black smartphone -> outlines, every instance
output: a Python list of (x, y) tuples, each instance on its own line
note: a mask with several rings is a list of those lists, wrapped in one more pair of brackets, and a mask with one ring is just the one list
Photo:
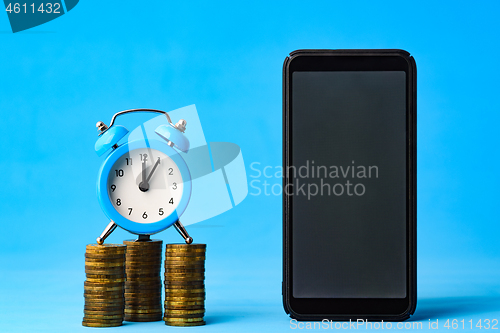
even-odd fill
[(291, 53), (284, 62), (283, 76), (283, 164), (284, 168), (283, 191), (283, 300), (285, 311), (293, 318), (299, 320), (346, 320), (353, 319), (395, 321), (408, 319), (416, 308), (416, 66), (413, 57), (404, 50), (299, 50)]

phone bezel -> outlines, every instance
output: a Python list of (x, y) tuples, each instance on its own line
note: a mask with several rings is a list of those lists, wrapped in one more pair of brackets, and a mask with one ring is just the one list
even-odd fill
[[(414, 60), (407, 52), (400, 50), (303, 50), (294, 52), (285, 60), (284, 69), (284, 89), (283, 93), (284, 147), (283, 166), (286, 171), (290, 163), (293, 149), (291, 138), (292, 132), (293, 110), (291, 94), (293, 82), (292, 77), (294, 71), (406, 71), (406, 122), (407, 138), (406, 159), (407, 181), (407, 270), (407, 289), (406, 298), (400, 299), (341, 298), (337, 299), (325, 298), (294, 298), (292, 294), (292, 231), (292, 207), (293, 197), (283, 196), (284, 222), (284, 278), (283, 293), (285, 310), (295, 319), (311, 320), (324, 319), (351, 319), (364, 318), (392, 320), (402, 320), (408, 318), (414, 311), (416, 303), (416, 150), (416, 69)], [(283, 183), (283, 189), (290, 181), (285, 171)]]

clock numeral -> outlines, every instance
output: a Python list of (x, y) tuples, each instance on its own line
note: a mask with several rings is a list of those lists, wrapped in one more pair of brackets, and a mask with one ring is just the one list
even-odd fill
[(116, 205), (119, 206), (121, 206), (121, 199), (118, 198), (116, 201)]
[(159, 208), (159, 214), (160, 216), (164, 215), (164, 213), (163, 208)]
[(129, 210), (129, 214), (127, 215), (131, 215), (133, 209), (132, 208), (128, 208)]
[(127, 165), (132, 165), (132, 158), (126, 158), (126, 161)]
[(169, 201), (170, 204), (174, 204), (173, 199), (172, 197)]
[(114, 185), (111, 185), (111, 189), (113, 193), (114, 192), (116, 188), (116, 185), (112, 184)]
[(140, 157), (141, 161), (147, 161), (147, 159), (148, 155), (146, 154), (140, 154)]
[(173, 168), (169, 168), (169, 175), (173, 175)]
[(174, 182), (173, 185), (172, 189), (173, 187), (173, 190), (175, 190), (177, 189), (177, 183)]
[(116, 177), (122, 177), (124, 176), (124, 172), (121, 168), (120, 170), (115, 170)]
[(148, 216), (145, 211), (142, 216), (143, 219), (147, 219)]

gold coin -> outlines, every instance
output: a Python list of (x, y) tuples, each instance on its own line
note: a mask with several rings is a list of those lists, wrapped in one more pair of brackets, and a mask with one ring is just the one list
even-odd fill
[(164, 320), (166, 320), (176, 318), (199, 318), (204, 316), (204, 314), (196, 313), (198, 314), (169, 314), (165, 313), (164, 316)]
[(159, 317), (157, 316), (163, 317), (163, 312), (162, 314), (161, 308), (159, 312), (151, 313), (125, 313), (125, 317), (130, 318), (134, 318), (132, 317), (139, 318), (154, 318)]
[(166, 285), (178, 286), (182, 287), (183, 286), (192, 286), (190, 285), (197, 286), (202, 286), (204, 285), (204, 281), (181, 281), (175, 280), (171, 279), (173, 280), (165, 280), (164, 283)]
[(158, 276), (152, 277), (136, 277), (132, 279), (127, 280), (127, 281), (139, 283), (153, 283), (161, 281), (161, 279), (159, 275)]
[[(196, 260), (200, 260), (205, 261), (207, 255), (203, 252), (168, 252), (166, 253), (165, 254), (165, 260), (174, 260), (172, 259), (179, 260), (187, 260), (191, 259)], [(197, 258), (198, 259), (193, 259), (193, 258)], [(185, 255), (188, 254), (190, 255)]]
[(174, 243), (170, 244), (166, 244), (166, 249), (206, 249), (206, 244), (194, 243), (190, 244), (180, 243)]
[(131, 264), (138, 263), (161, 263), (162, 257), (160, 256), (150, 256), (152, 257), (144, 256), (137, 256), (139, 257), (132, 256), (128, 256), (125, 258), (127, 263), (133, 263)]
[(99, 292), (94, 291), (90, 291), (86, 290), (85, 292), (84, 290), (84, 297), (89, 299), (96, 298), (101, 298), (110, 299), (123, 298), (123, 291), (119, 292), (113, 291), (115, 292), (105, 292), (97, 291)]
[(142, 278), (129, 278), (127, 281), (127, 287), (130, 288), (152, 288), (160, 286), (161, 288), (161, 279), (162, 278), (159, 277), (155, 278), (149, 278), (152, 280), (147, 281), (139, 280), (137, 280)]
[[(88, 271), (86, 274), (87, 281), (89, 281), (89, 279), (101, 279), (110, 280), (119, 279), (123, 279), (127, 278), (125, 272), (120, 273), (116, 272), (118, 273), (111, 272), (111, 274), (108, 273), (110, 272), (106, 272), (98, 271), (100, 272), (92, 271), (89, 273)], [(111, 282), (113, 281), (109, 281), (107, 282)], [(115, 281), (118, 282), (120, 281)]]
[(106, 291), (100, 290), (93, 290), (85, 289), (84, 291), (84, 295), (97, 296), (99, 295), (106, 296), (123, 295), (124, 291), (123, 289), (121, 290)]
[(87, 259), (91, 259), (114, 260), (121, 260), (125, 258), (126, 252), (122, 253), (113, 254), (113, 253), (108, 254), (104, 253), (96, 253), (88, 252), (86, 253), (85, 254), (85, 258)]
[(204, 277), (206, 273), (202, 272), (197, 272), (183, 273), (185, 272), (180, 273), (176, 272), (177, 273), (171, 272), (165, 272), (164, 275), (166, 277), (171, 277), (174, 279), (178, 277)]
[(111, 283), (109, 287), (94, 286), (90, 285), (84, 285), (84, 290), (92, 291), (109, 292), (123, 292), (125, 288), (123, 284), (122, 282), (122, 284), (117, 286), (112, 284)]
[(129, 299), (138, 298), (144, 298), (157, 297), (161, 297), (161, 293), (159, 290), (158, 292), (148, 293), (143, 292), (141, 293), (124, 293), (125, 297)]
[(170, 280), (165, 280), (164, 283), (165, 287), (169, 289), (172, 288), (172, 289), (177, 288), (185, 289), (200, 288), (204, 288), (204, 281), (198, 281), (180, 280), (176, 280), (172, 279)]
[(98, 267), (103, 267), (107, 268), (116, 267), (125, 267), (125, 263), (124, 261), (116, 262), (90, 262), (86, 260), (85, 262), (85, 266), (89, 268), (94, 269)]
[(205, 268), (204, 265), (182, 265), (178, 264), (180, 265), (166, 265), (165, 268), (165, 272), (167, 272), (171, 270), (203, 270), (204, 272)]
[(204, 268), (204, 261), (191, 261), (165, 260), (165, 267), (172, 268), (178, 268), (176, 269), (183, 268), (199, 268), (194, 266), (202, 266), (198, 269)]
[(165, 252), (165, 256), (166, 258), (171, 257), (178, 257), (182, 258), (187, 257), (193, 257), (202, 256), (202, 257), (206, 256), (206, 252), (204, 251), (176, 251), (172, 252)]
[(125, 303), (126, 307), (131, 306), (145, 306), (150, 305), (161, 304), (161, 297), (157, 297), (153, 298), (137, 298), (131, 299), (129, 298), (125, 299)]
[(88, 312), (105, 313), (114, 313), (116, 312), (123, 313), (124, 309), (124, 306), (95, 306), (85, 305), (84, 310), (84, 312)]
[(206, 322), (205, 321), (193, 322), (181, 323), (183, 322), (167, 322), (166, 320), (165, 324), (171, 326), (185, 327), (192, 326), (202, 326), (206, 324)]
[(85, 314), (85, 319), (122, 319), (124, 315), (123, 313), (114, 315), (102, 314), (95, 314), (97, 315), (91, 314)]
[(124, 299), (111, 299), (111, 302), (107, 302), (99, 300), (97, 300), (85, 299), (85, 307), (83, 307), (87, 309), (102, 308), (110, 309), (113, 308), (124, 308), (125, 304)]
[(177, 286), (165, 285), (165, 292), (168, 293), (194, 293), (205, 292), (205, 289), (203, 285), (201, 286)]
[(142, 244), (134, 243), (129, 243), (131, 244), (127, 244), (127, 252), (130, 250), (138, 251), (143, 250), (150, 250), (155, 251), (153, 250), (161, 251), (163, 247), (162, 244), (163, 243), (140, 243)]
[(122, 304), (125, 304), (125, 296), (124, 298), (121, 294), (122, 298), (118, 298), (94, 297), (84, 297), (85, 301), (85, 305), (99, 306), (102, 305), (99, 303), (106, 303), (103, 305), (107, 305), (122, 306)]
[(175, 317), (177, 318), (172, 318), (170, 317), (165, 319), (166, 322), (194, 322), (203, 321), (203, 316), (201, 317), (185, 318), (181, 318)]
[(84, 281), (84, 287), (104, 288), (123, 287), (124, 287), (124, 283), (96, 283), (92, 282)]
[(171, 295), (178, 294), (184, 295), (185, 294), (198, 294), (205, 293), (205, 288), (189, 289), (171, 288), (165, 289), (165, 295), (173, 294)]
[(149, 267), (153, 268), (157, 268), (161, 266), (161, 261), (151, 261), (133, 262), (127, 261), (126, 264), (126, 268), (141, 269), (145, 268), (144, 267), (148, 268)]
[(176, 256), (166, 255), (165, 258), (166, 261), (174, 261), (172, 260), (179, 261), (205, 261), (205, 257), (206, 258), (204, 255), (185, 257), (180, 257)]
[[(161, 320), (163, 316), (163, 315), (160, 311), (159, 313), (145, 314), (135, 314), (129, 313), (125, 314), (125, 320), (127, 321), (131, 321), (137, 319), (152, 319)], [(156, 319), (159, 318), (161, 319)]]
[[(136, 295), (138, 296), (128, 296), (125, 298), (126, 304), (132, 305), (134, 304), (143, 305), (156, 304), (156, 302), (161, 301), (161, 294), (153, 296), (143, 297), (139, 294)], [(138, 304), (140, 303), (150, 303), (148, 304)]]
[(161, 260), (162, 256), (160, 251), (132, 251), (127, 253), (126, 259), (130, 261), (139, 262), (146, 261), (143, 259), (149, 259), (157, 261)]
[(206, 296), (205, 293), (187, 294), (177, 294), (167, 293), (169, 294), (165, 294), (165, 300), (173, 300), (173, 298), (177, 298), (182, 301), (183, 300), (204, 300)]
[(174, 286), (168, 285), (170, 286), (165, 287), (165, 292), (170, 292), (175, 293), (179, 292), (186, 293), (199, 293), (204, 292), (206, 291), (204, 287), (202, 286), (191, 285), (183, 286)]
[(162, 320), (162, 316), (163, 315), (159, 314), (151, 317), (133, 316), (130, 315), (126, 316), (125, 317), (125, 321), (134, 322), (151, 322), (160, 321)]
[(167, 301), (164, 301), (165, 306), (189, 306), (200, 305), (204, 305), (204, 301), (171, 301), (165, 300)]
[(204, 281), (204, 276), (198, 277), (179, 276), (178, 277), (166, 276), (166, 279), (180, 281)]
[(206, 269), (202, 268), (172, 268), (166, 267), (165, 269), (165, 273), (204, 273)]
[(181, 310), (165, 309), (165, 313), (166, 317), (168, 313), (169, 317), (171, 315), (176, 315), (199, 314), (203, 314), (205, 313), (205, 309), (195, 310)]
[(127, 257), (125, 266), (151, 266), (160, 265), (163, 263), (162, 262), (161, 258), (153, 260), (149, 258), (142, 260), (131, 260), (128, 258)]
[(165, 292), (165, 296), (168, 297), (205, 297), (206, 293), (204, 292), (188, 292), (180, 291), (176, 291), (174, 292)]
[(154, 304), (138, 305), (134, 305), (128, 304), (125, 309), (132, 310), (153, 310), (160, 309), (162, 308), (161, 303), (162, 302), (159, 302)]
[(135, 267), (133, 268), (129, 267), (125, 270), (126, 274), (159, 274), (161, 271), (161, 266), (159, 266), (154, 268), (152, 267), (143, 268)]
[(123, 322), (119, 322), (113, 323), (115, 322), (109, 323), (101, 323), (89, 322), (83, 321), (82, 324), (83, 326), (90, 327), (116, 327), (124, 325), (121, 323)]
[(155, 309), (126, 309), (125, 308), (124, 313), (131, 314), (151, 314), (162, 313), (162, 310), (160, 306), (159, 308)]
[(193, 250), (173, 249), (167, 249), (165, 252), (165, 257), (167, 258), (170, 256), (177, 257), (175, 256), (182, 257), (187, 257), (206, 256), (206, 254), (205, 250), (201, 250), (197, 249)]
[[(102, 276), (108, 276), (109, 279), (120, 278), (126, 277), (125, 276), (125, 271), (113, 271), (93, 270), (89, 270), (87, 269), (85, 270), (87, 278), (103, 278)], [(100, 276), (101, 277), (94, 277), (96, 276)]]
[(128, 270), (124, 273), (128, 276), (126, 277), (137, 278), (155, 278), (160, 279), (160, 275), (161, 271), (159, 267), (157, 270), (151, 271), (137, 269), (137, 270)]
[(182, 292), (187, 292), (191, 290), (198, 289), (205, 289), (205, 287), (203, 283), (203, 281), (195, 281), (200, 283), (195, 285), (191, 284), (180, 284), (164, 283), (165, 288), (168, 293), (168, 291), (177, 292), (175, 291)]
[(117, 254), (120, 253), (125, 253), (126, 249), (126, 245), (120, 244), (104, 244), (100, 245), (96, 244), (90, 244), (86, 246), (86, 252), (89, 253), (98, 253), (100, 252)]
[(156, 261), (148, 260), (126, 260), (126, 265), (129, 266), (137, 266), (141, 267), (146, 266), (157, 266), (162, 264), (161, 260), (154, 260)]
[(161, 293), (161, 287), (156, 287), (154, 288), (141, 288), (143, 289), (137, 288), (125, 288), (125, 293), (129, 294), (132, 293), (138, 294), (139, 293), (149, 293), (147, 294), (154, 293)]
[(166, 296), (165, 299), (165, 301), (169, 301), (186, 302), (197, 301), (201, 301), (205, 300), (205, 297), (197, 297), (191, 296), (187, 297), (177, 296)]
[(135, 282), (134, 279), (129, 279), (129, 280), (125, 282), (125, 288), (137, 289), (141, 289), (156, 288), (161, 287), (161, 280), (159, 277), (156, 281), (148, 282), (150, 283)]
[(95, 278), (87, 277), (87, 282), (105, 283), (109, 283), (124, 282), (126, 281), (126, 278), (122, 277), (114, 279), (99, 278)]
[(112, 323), (124, 321), (123, 320), (121, 315), (119, 318), (110, 319), (98, 318), (92, 318), (84, 317), (83, 320), (87, 322), (98, 323)]
[(84, 294), (101, 294), (105, 295), (122, 294), (124, 293), (124, 288), (113, 290), (94, 289), (84, 288)]
[(124, 310), (122, 309), (123, 310), (111, 311), (94, 311), (84, 310), (84, 316), (88, 318), (96, 318), (92, 316), (100, 316), (98, 315), (104, 316), (102, 315), (109, 316), (120, 316), (120, 317), (124, 315)]
[(122, 293), (117, 294), (106, 295), (98, 294), (84, 294), (84, 298), (89, 301), (92, 302), (107, 302), (122, 301), (125, 299)]
[[(187, 251), (183, 250), (171, 250), (167, 249), (165, 253), (165, 258), (167, 258), (170, 256), (176, 257), (177, 256), (179, 257), (206, 256), (206, 252), (203, 250), (191, 250)], [(190, 256), (187, 255), (183, 256), (183, 254), (194, 254)]]
[(121, 272), (122, 272), (125, 270), (125, 266), (123, 263), (117, 266), (116, 263), (110, 263), (115, 265), (116, 266), (105, 266), (99, 265), (95, 266), (93, 265), (89, 265), (85, 264), (85, 268), (87, 272), (87, 270), (91, 270), (102, 271), (106, 273), (103, 274), (110, 274), (106, 272)]
[(121, 263), (125, 264), (125, 258), (112, 259), (106, 258), (85, 258), (85, 263)]
[(204, 309), (204, 305), (190, 305), (176, 306), (168, 305), (170, 306), (164, 305), (165, 311), (172, 310), (200, 310)]
[(206, 257), (204, 256), (172, 256), (168, 255), (165, 257), (165, 261), (205, 261)]
[(156, 278), (158, 283), (160, 283), (161, 279), (160, 274), (134, 274), (131, 273), (127, 274), (128, 281), (134, 282), (133, 281), (137, 278)]
[(85, 271), (86, 274), (95, 275), (118, 275), (123, 274), (125, 273), (125, 269), (122, 267), (118, 267), (118, 269), (107, 269), (87, 268), (86, 266)]

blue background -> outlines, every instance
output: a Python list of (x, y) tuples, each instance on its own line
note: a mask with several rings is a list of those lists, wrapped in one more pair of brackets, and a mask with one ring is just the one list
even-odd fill
[[(289, 1), (285, 2), (95, 1), (81, 1), (70, 13), (34, 29), (12, 35), (6, 13), (0, 15), (0, 171), (3, 176), (0, 197), (0, 332), (66, 332), (89, 331), (80, 325), (83, 314), (84, 246), (94, 241), (107, 223), (95, 196), (95, 183), (101, 160), (92, 149), (96, 138), (95, 123), (100, 120), (108, 123), (113, 113), (123, 109), (145, 107), (170, 110), (194, 103), (197, 107), (208, 141), (230, 141), (241, 146), (249, 177), (257, 174), (248, 167), (258, 161), (262, 166), (281, 166), (281, 89), (283, 60), (291, 50), (306, 48), (403, 48), (416, 58), (418, 73), (418, 300), (414, 321), (438, 320), (441, 328), (446, 319), (500, 319), (499, 174), (498, 140), (499, 106), (498, 92), (500, 29), (500, 2), (465, 2)], [(290, 323), (281, 306), (281, 196), (252, 195), (252, 189), (246, 200), (229, 212), (187, 228), (197, 242), (207, 243), (207, 326), (191, 329), (201, 331), (290, 331)], [(160, 323), (132, 323), (109, 331), (174, 330)], [(167, 242), (180, 242), (180, 236), (170, 229), (157, 236)], [(119, 230), (108, 241), (120, 243), (131, 236)], [(144, 118), (130, 118), (129, 128)], [(281, 183), (279, 178), (269, 178), (269, 184)]]

